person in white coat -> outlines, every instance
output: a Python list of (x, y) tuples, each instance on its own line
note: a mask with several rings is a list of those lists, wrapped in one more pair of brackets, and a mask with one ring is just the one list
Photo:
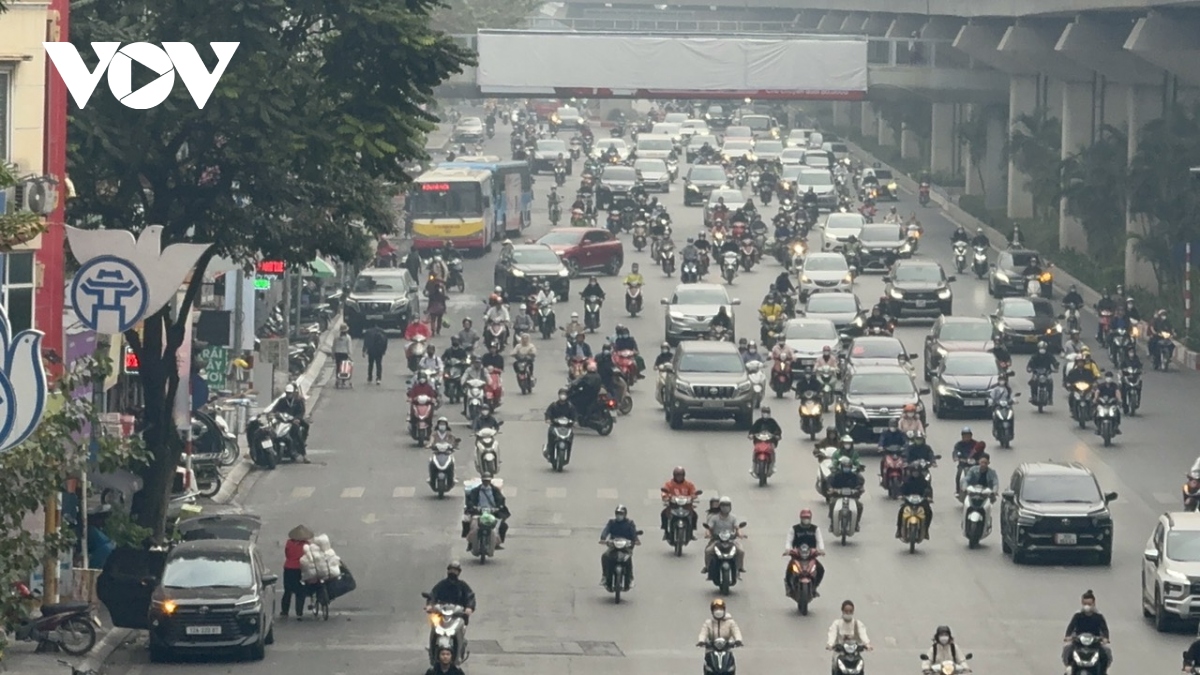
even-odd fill
[(736, 622), (728, 613), (723, 599), (718, 598), (712, 601), (710, 605), (711, 617), (702, 624), (697, 641), (697, 646), (706, 646), (718, 638), (723, 638), (728, 642), (738, 646), (742, 645), (742, 635), (739, 627)]
[(960, 669), (965, 672), (971, 670), (966, 662), (966, 652), (958, 648), (953, 638), (950, 628), (945, 625), (937, 626), (930, 651), (924, 655), (930, 658), (922, 660), (922, 671), (927, 675), (931, 674), (935, 668), (948, 661), (953, 662)]
[(843, 643), (849, 641), (854, 641), (860, 644), (866, 650), (872, 649), (865, 625), (861, 621), (856, 619), (854, 614), (855, 606), (851, 600), (846, 600), (841, 604), (842, 616), (831, 624), (828, 632), (826, 648), (831, 651), (835, 651), (833, 665), (836, 666), (837, 655), (835, 650)]

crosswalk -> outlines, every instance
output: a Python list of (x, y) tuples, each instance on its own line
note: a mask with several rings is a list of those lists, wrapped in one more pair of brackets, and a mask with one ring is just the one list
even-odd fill
[[(574, 490), (563, 487), (552, 487), (529, 489), (524, 490), (505, 483), (501, 489), (507, 499), (532, 499), (565, 500), (569, 498), (593, 498), (597, 500), (613, 502), (638, 500), (646, 502), (661, 502), (660, 493), (657, 488), (642, 491), (607, 488)], [(368, 488), (363, 486), (337, 487), (297, 486), (292, 489), (288, 498), (292, 503), (317, 498), (327, 498), (331, 494), (342, 500), (357, 500), (387, 498), (394, 499), (410, 499), (432, 494), (426, 485), (419, 486), (399, 486), (383, 489)], [(452, 492), (461, 492), (461, 481)]]

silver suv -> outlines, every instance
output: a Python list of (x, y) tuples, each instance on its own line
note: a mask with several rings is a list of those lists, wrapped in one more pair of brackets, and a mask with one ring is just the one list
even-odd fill
[(1142, 578), (1142, 605), (1145, 616), (1153, 618), (1156, 629), (1161, 632), (1168, 630), (1172, 621), (1194, 619), (1200, 616), (1200, 512), (1174, 512), (1161, 515), (1144, 551)]
[(733, 419), (740, 428), (749, 429), (752, 423), (756, 393), (735, 344), (728, 342), (686, 341), (681, 343), (672, 363), (665, 364), (664, 407), (670, 427), (676, 430), (682, 428), (685, 419)]

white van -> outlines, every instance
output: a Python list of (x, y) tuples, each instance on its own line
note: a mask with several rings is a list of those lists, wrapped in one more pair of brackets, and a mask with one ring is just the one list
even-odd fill
[(665, 135), (671, 138), (676, 145), (680, 145), (683, 139), (682, 130), (682, 123), (675, 123), (661, 122), (653, 125), (651, 132), (654, 135)]
[(667, 159), (675, 149), (675, 143), (670, 136), (663, 134), (639, 134), (635, 148), (637, 159)]

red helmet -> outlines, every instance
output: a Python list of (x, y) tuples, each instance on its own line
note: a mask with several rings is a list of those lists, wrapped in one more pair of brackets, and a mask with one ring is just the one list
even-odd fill
[(803, 509), (799, 515), (800, 519), (807, 519), (811, 520), (813, 515), (812, 511), (809, 509)]

